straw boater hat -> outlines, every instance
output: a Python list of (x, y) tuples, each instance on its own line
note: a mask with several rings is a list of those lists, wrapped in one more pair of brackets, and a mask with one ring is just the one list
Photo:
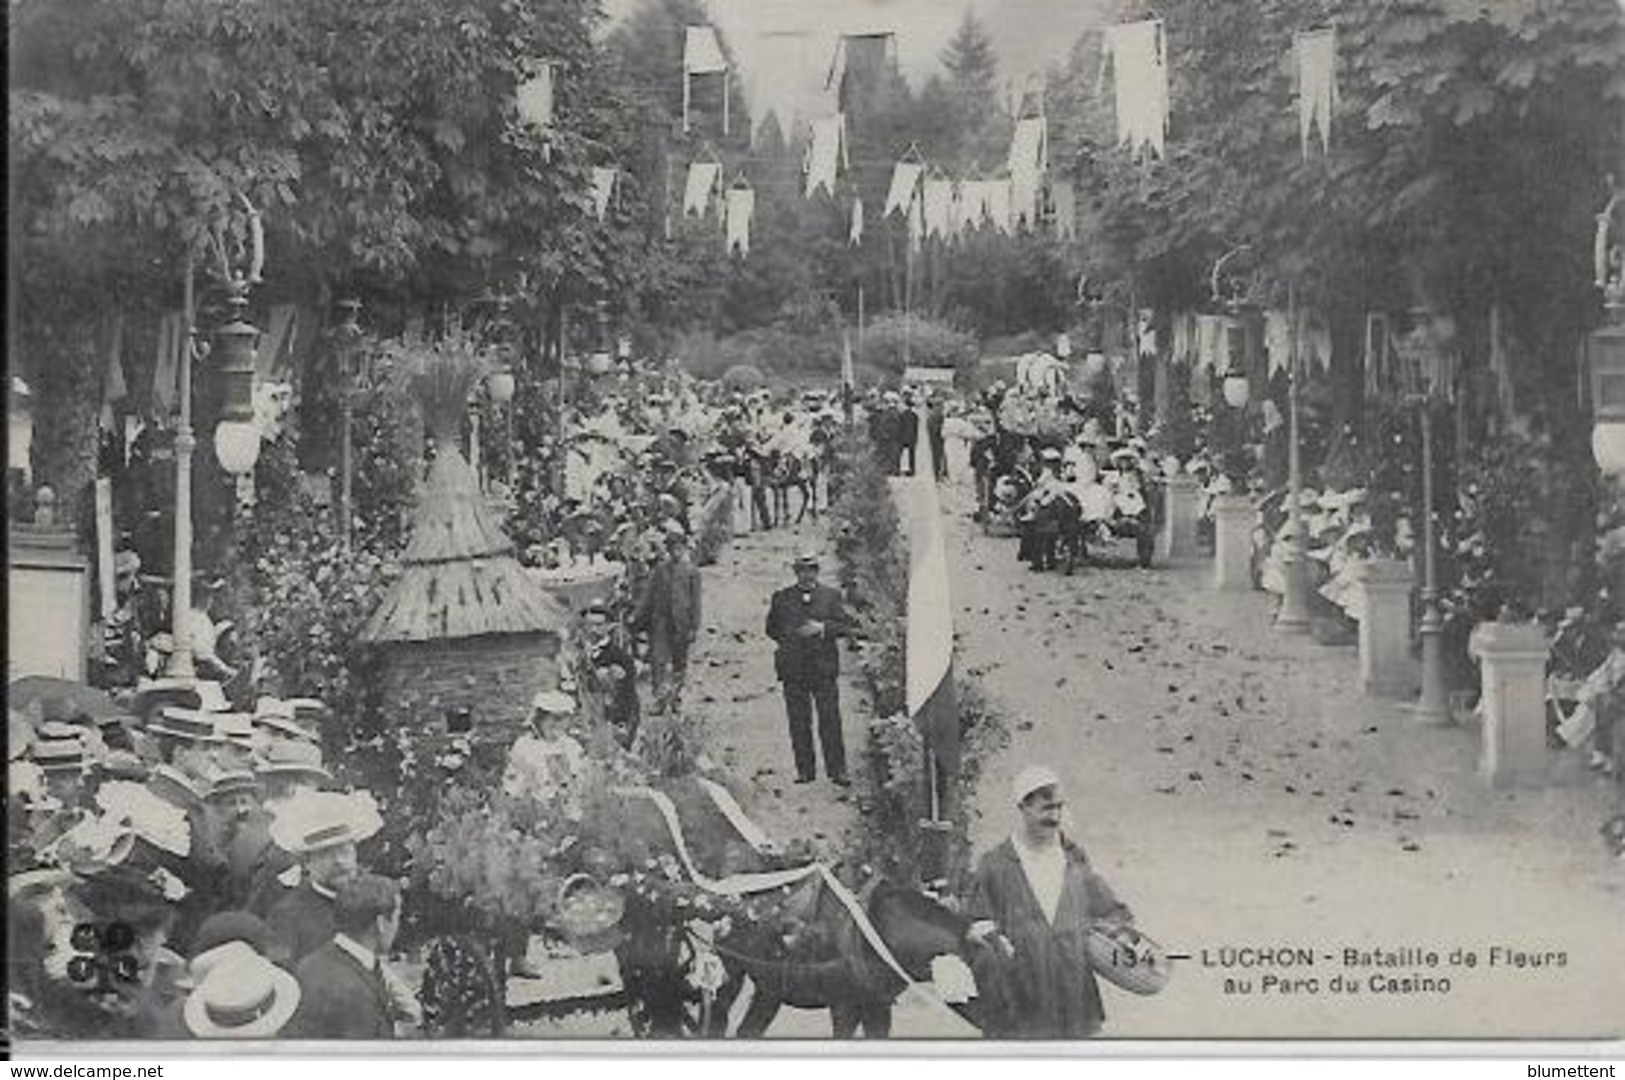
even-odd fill
[(262, 786), (258, 778), (253, 772), (245, 770), (228, 770), (214, 776), (205, 797), (208, 801), (242, 793), (258, 794), (262, 793)]
[(292, 855), (305, 855), (345, 843), (358, 843), (376, 834), (383, 825), (373, 798), (367, 793), (301, 792), (279, 808), (269, 828), (274, 843)]
[(46, 773), (82, 773), (87, 765), (84, 741), (76, 736), (64, 737), (54, 736), (42, 730), (31, 749), (32, 761)]
[(131, 710), (139, 717), (146, 717), (166, 706), (177, 706), (189, 709), (215, 712), (227, 710), (230, 706), (219, 683), (213, 681), (167, 678), (139, 682)]
[(251, 749), (255, 743), (252, 713), (226, 712), (213, 715), (216, 734), (220, 741)]
[(266, 751), (265, 759), (256, 767), (262, 780), (303, 778), (312, 785), (331, 782), (332, 776), (323, 766), (320, 748), (313, 743), (298, 741), (279, 741), (271, 745)]
[(182, 771), (169, 764), (160, 764), (154, 767), (146, 785), (154, 795), (168, 803), (184, 810), (202, 803), (203, 795), (194, 782)]
[(148, 731), (153, 734), (195, 743), (212, 743), (220, 741), (213, 714), (192, 708), (171, 705), (162, 707), (158, 715), (149, 722)]
[[(317, 709), (323, 708), (321, 703), (311, 699), (286, 700), (272, 697), (262, 697), (257, 700), (252, 722), (279, 736), (314, 743), (318, 741), (316, 732), (302, 723), (300, 718), (301, 704), (308, 702)], [(308, 704), (305, 711), (313, 711)]]
[(291, 1018), (300, 1001), (300, 987), (293, 975), (248, 949), (247, 954), (235, 953), (214, 966), (187, 998), (182, 1012), (186, 1027), (197, 1038), (264, 1039), (278, 1034)]

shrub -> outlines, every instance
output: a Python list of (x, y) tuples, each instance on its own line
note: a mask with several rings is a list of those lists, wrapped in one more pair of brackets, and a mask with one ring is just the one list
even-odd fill
[(943, 322), (918, 315), (885, 315), (871, 323), (865, 331), (861, 361), (895, 378), (901, 378), (905, 365), (905, 345), (910, 365), (926, 367), (953, 367), (956, 372), (956, 379), (963, 386), (975, 385), (978, 348), (975, 337)]

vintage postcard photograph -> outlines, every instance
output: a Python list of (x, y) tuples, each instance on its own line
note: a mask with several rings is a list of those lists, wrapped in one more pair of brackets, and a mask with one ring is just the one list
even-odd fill
[(258, 1054), (340, 1042), (391, 1052), (671, 1040), (903, 1040), (935, 1054), (979, 1040), (1086, 1055), (1123, 1044), (1505, 1040), (1620, 1047), (1625, 1021), (1625, 13), (1613, 0), (14, 0), (9, 4), (6, 1045), (19, 1056), (130, 1043)]

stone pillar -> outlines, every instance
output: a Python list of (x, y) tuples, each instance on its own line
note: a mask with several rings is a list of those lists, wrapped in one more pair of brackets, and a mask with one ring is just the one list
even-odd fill
[(1181, 474), (1166, 480), (1164, 488), (1164, 517), (1159, 543), (1159, 555), (1166, 559), (1181, 559), (1192, 558), (1198, 554), (1196, 527), (1200, 494), (1200, 486), (1194, 477)]
[(1413, 571), (1408, 561), (1371, 558), (1355, 569), (1361, 615), (1358, 633), (1359, 659), (1362, 691), (1370, 696), (1403, 699), (1413, 697), (1420, 683), (1417, 663), (1411, 652), (1412, 632), (1412, 596), (1415, 584)]
[(47, 520), (31, 525), (14, 525), (10, 528), (7, 574), (7, 682), (26, 675), (44, 675), (81, 682), (86, 679), (89, 638), (92, 628), (89, 561), (79, 552), (75, 535)]
[(1243, 495), (1225, 494), (1216, 497), (1214, 501), (1215, 535), (1214, 588), (1220, 592), (1247, 591), (1252, 588), (1251, 567), (1251, 547), (1252, 529), (1256, 519), (1256, 511), (1250, 499)]
[(1544, 686), (1548, 644), (1540, 627), (1530, 624), (1485, 623), (1475, 631), (1474, 637), (1481, 666), (1481, 709), (1483, 720), (1479, 766), (1480, 777), (1496, 787), (1547, 781), (1549, 761), (1546, 737)]

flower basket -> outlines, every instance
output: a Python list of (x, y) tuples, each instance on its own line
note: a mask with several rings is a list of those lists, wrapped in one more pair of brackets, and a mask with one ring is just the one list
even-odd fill
[(620, 943), (624, 936), (620, 924), (625, 912), (625, 901), (619, 892), (604, 886), (587, 874), (576, 874), (565, 880), (559, 889), (554, 926), (583, 954), (607, 952)]
[(1112, 985), (1136, 995), (1147, 996), (1159, 993), (1167, 984), (1171, 975), (1171, 962), (1159, 944), (1130, 926), (1097, 925), (1089, 928), (1085, 943), (1088, 959), (1093, 970)]

